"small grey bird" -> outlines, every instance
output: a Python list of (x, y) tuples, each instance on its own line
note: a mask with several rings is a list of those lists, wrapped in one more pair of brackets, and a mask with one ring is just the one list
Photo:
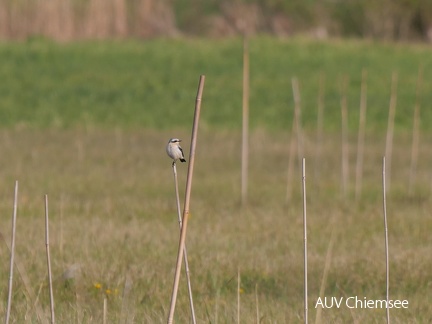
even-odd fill
[(181, 139), (173, 138), (171, 138), (168, 143), (166, 149), (166, 151), (169, 157), (171, 157), (174, 161), (173, 160), (173, 165), (175, 164), (178, 159), (182, 162), (186, 162), (182, 148), (180, 146)]

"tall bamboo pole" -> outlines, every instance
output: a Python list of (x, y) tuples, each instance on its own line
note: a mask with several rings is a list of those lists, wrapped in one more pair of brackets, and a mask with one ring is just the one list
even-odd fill
[[(196, 324), (196, 319), (194, 306), (190, 275), (190, 271), (188, 262), (187, 251), (186, 245), (185, 244), (184, 251), (184, 256), (185, 270), (187, 282), (188, 291), (190, 308), (191, 311), (192, 321), (193, 324)], [(180, 203), (178, 185), (178, 181), (176, 165), (175, 161), (172, 165), (175, 185), (175, 189), (177, 209), (178, 215), (179, 227), (181, 231), (182, 225), (182, 219)]]
[(190, 200), (192, 183), (194, 166), (195, 154), (197, 140), (197, 136), (199, 120), (201, 105), (203, 89), (204, 88), (205, 76), (201, 75), (200, 77), (197, 95), (196, 99), (193, 126), (192, 130), (190, 151), (186, 187), (184, 207), (182, 219), (182, 226), (180, 234), (180, 238), (174, 280), (173, 289), (171, 297), (170, 309), (167, 322), (169, 324), (173, 323), (173, 320), (175, 309), (178, 289), (181, 269), (184, 250), (189, 216)]

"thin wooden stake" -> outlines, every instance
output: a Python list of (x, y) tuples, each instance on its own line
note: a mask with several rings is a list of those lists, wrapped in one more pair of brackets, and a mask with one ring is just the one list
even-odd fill
[(191, 142), (187, 177), (184, 207), (182, 221), (183, 224), (181, 230), (175, 273), (172, 295), (171, 296), (170, 310), (167, 322), (169, 324), (173, 323), (173, 320), (175, 309), (178, 289), (181, 269), (184, 250), (187, 231), (187, 228), (190, 210), (189, 209), (192, 183), (194, 166), (195, 154), (198, 128), (202, 97), (205, 79), (205, 75), (201, 75), (199, 82), (198, 90), (196, 100), (194, 118), (191, 138)]
[(290, 203), (292, 192), (292, 181), (294, 170), (293, 172), (294, 167), (294, 163), (296, 152), (296, 143), (295, 139), (296, 135), (295, 126), (295, 118), (294, 116), (291, 132), (289, 150), (288, 155), (289, 153), (288, 160), (288, 169), (287, 182), (286, 201)]
[(315, 183), (320, 184), (319, 178), (321, 162), (321, 157), (323, 138), (323, 128), (324, 106), (324, 100), (325, 82), (325, 78), (323, 74), (320, 74), (319, 87), (318, 100), (317, 104), (318, 108), (317, 115), (317, 121), (316, 144), (315, 167), (314, 177)]
[(256, 311), (256, 323), (259, 324), (260, 322), (260, 316), (259, 307), (258, 290), (258, 284), (256, 284), (255, 287), (255, 295)]
[(357, 152), (356, 173), (355, 196), (356, 202), (360, 199), (362, 187), (363, 165), (364, 146), (365, 128), (366, 119), (367, 99), (367, 71), (363, 68), (362, 75), (361, 88), (360, 109), (359, 126), (358, 137)]
[(63, 219), (64, 201), (64, 195), (62, 194), (60, 198), (60, 221), (59, 246), (59, 253), (62, 260), (63, 260), (63, 247), (64, 243), (63, 234)]
[(349, 165), (349, 158), (348, 156), (349, 152), (348, 135), (347, 98), (347, 93), (346, 95), (347, 90), (348, 80), (346, 76), (342, 79), (341, 92), (341, 102), (340, 100), (341, 107), (342, 139), (342, 193), (345, 198), (346, 196), (348, 187)]
[(395, 115), (397, 100), (397, 92), (398, 74), (395, 72), (392, 73), (391, 90), (390, 101), (389, 105), (388, 124), (387, 128), (386, 141), (385, 156), (387, 160), (387, 167), (386, 165), (387, 170), (386, 174), (387, 178), (386, 181), (387, 185), (386, 186), (386, 190), (390, 190), (391, 180), (391, 173), (392, 151), (393, 144), (394, 124)]
[(420, 98), (422, 83), (422, 66), (419, 67), (418, 76), (416, 90), (416, 99), (414, 111), (413, 124), (413, 138), (411, 154), (411, 159), (410, 174), (408, 192), (411, 195), (413, 191), (416, 176), (418, 155), (419, 147), (419, 135), (420, 129), (419, 131), (420, 117)]
[(237, 282), (237, 324), (240, 324), (240, 295), (241, 283), (240, 270), (238, 267)]
[(12, 224), (11, 243), (10, 268), (9, 275), (8, 296), (7, 309), (6, 314), (5, 323), (8, 324), (10, 320), (10, 315), (12, 299), (13, 279), (14, 264), (15, 248), (16, 226), (17, 209), (18, 191), (18, 181), (15, 182), (14, 198), (13, 209)]
[(389, 260), (388, 233), (387, 216), (386, 205), (386, 159), (387, 158), (383, 157), (382, 177), (383, 185), (383, 209), (384, 219), (385, 241), (385, 251), (386, 273), (386, 306), (387, 304), (386, 310), (386, 314), (387, 324), (391, 323), (390, 322), (389, 307), (388, 308), (389, 302)]
[(295, 106), (294, 109), (295, 121), (297, 140), (297, 153), (300, 164), (301, 164), (301, 159), (304, 155), (303, 153), (304, 145), (302, 129), (301, 124), (301, 99), (298, 81), (296, 77), (295, 77), (291, 79), (292, 83), (292, 89), (294, 98), (294, 102)]
[(242, 174), (241, 183), (241, 200), (243, 206), (247, 203), (248, 183), (248, 163), (249, 147), (248, 143), (249, 131), (249, 54), (248, 41), (247, 36), (244, 36), (243, 43), (243, 89), (242, 112), (242, 155), (241, 176)]
[(106, 324), (107, 322), (107, 296), (104, 296), (103, 303), (103, 324)]
[(305, 164), (305, 157), (302, 160), (302, 178), (303, 200), (303, 225), (304, 247), (304, 318), (305, 324), (309, 323), (308, 322), (308, 282), (307, 277), (308, 273), (307, 266), (307, 226), (306, 203), (306, 187)]
[[(192, 323), (196, 324), (196, 319), (194, 307), (192, 289), (191, 284), (190, 273), (187, 254), (187, 249), (185, 244), (184, 251), (184, 256), (185, 270), (187, 282), (188, 291), (190, 308), (191, 312), (192, 319)], [(176, 166), (176, 165), (175, 161), (172, 165), (175, 185), (175, 189), (177, 208), (179, 225), (180, 231), (182, 227), (182, 222), (180, 202), (179, 195), (178, 184), (178, 180)]]
[(51, 324), (55, 324), (54, 300), (53, 290), (52, 279), (51, 262), (50, 258), (49, 239), (49, 225), (48, 204), (48, 197), (49, 196), (45, 195), (45, 238), (46, 250), (47, 260), (48, 276), (49, 290), (50, 302), (51, 320)]

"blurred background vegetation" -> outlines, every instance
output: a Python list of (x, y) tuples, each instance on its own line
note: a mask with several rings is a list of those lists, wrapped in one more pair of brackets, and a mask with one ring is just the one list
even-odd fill
[(398, 40), (432, 41), (432, 1), (428, 0), (292, 0), (205, 0), (53, 0), (49, 1), (19, 0), (0, 0), (0, 39), (20, 39), (32, 36), (42, 36), (61, 41), (80, 39), (96, 39), (135, 37), (142, 38), (183, 35), (222, 37), (240, 34), (268, 34), (280, 36), (288, 36), (296, 34), (308, 34), (318, 38), (335, 37), (364, 37), (383, 40)]

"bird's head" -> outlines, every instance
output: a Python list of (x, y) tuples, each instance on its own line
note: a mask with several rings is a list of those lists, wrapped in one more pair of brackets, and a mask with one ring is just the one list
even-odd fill
[(173, 143), (173, 144), (181, 142), (181, 139), (175, 138), (171, 138), (169, 141), (169, 143)]

